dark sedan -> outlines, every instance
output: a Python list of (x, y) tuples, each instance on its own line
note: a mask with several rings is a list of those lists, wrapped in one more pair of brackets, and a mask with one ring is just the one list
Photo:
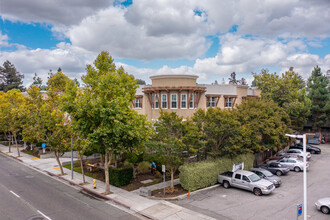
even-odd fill
[(258, 168), (262, 168), (267, 170), (274, 174), (277, 174), (275, 175), (279, 176), (283, 175), (289, 172), (290, 170), (289, 168), (285, 167), (284, 167), (280, 164), (277, 162), (272, 162), (266, 165), (259, 165)]
[[(311, 146), (313, 145), (306, 144), (306, 151), (311, 153), (312, 154), (319, 154), (321, 153), (321, 149), (317, 147)], [(290, 149), (298, 149), (303, 150), (303, 146), (300, 142), (299, 144), (295, 144), (294, 146), (290, 146)]]

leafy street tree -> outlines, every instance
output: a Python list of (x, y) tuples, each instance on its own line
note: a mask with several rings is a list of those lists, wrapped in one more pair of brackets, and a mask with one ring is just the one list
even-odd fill
[(11, 152), (12, 134), (11, 136), (10, 129), (10, 118), (11, 106), (7, 99), (7, 94), (2, 91), (0, 91), (0, 132), (3, 132), (5, 136), (9, 143), (9, 152)]
[(330, 121), (330, 89), (329, 80), (326, 76), (322, 74), (320, 67), (316, 66), (312, 72), (311, 76), (309, 77), (308, 82), (307, 84), (309, 89), (309, 93), (308, 95), (311, 100), (312, 104), (311, 108), (310, 117), (313, 122), (313, 127), (315, 131), (320, 131), (322, 126), (323, 126), (328, 122)]
[(203, 129), (203, 133), (205, 134), (206, 144), (206, 149), (209, 155), (213, 157), (228, 155), (236, 155), (240, 148), (240, 146), (238, 145), (240, 137), (240, 123), (235, 119), (233, 111), (227, 109), (223, 110), (219, 108), (208, 108), (206, 112), (202, 110), (198, 110), (195, 115), (194, 118), (195, 121), (199, 121), (198, 126)]
[(24, 91), (23, 81), (24, 75), (19, 73), (11, 62), (7, 60), (3, 63), (3, 67), (0, 66), (0, 91), (2, 91), (6, 92), (12, 89), (17, 89), (21, 91)]
[(70, 143), (71, 132), (70, 127), (70, 121), (68, 115), (62, 111), (61, 94), (63, 94), (66, 88), (66, 85), (73, 81), (71, 80), (60, 71), (50, 77), (48, 81), (48, 87), (47, 98), (43, 106), (43, 110), (42, 119), (45, 125), (45, 139), (48, 145), (53, 152), (61, 170), (61, 174), (64, 175), (63, 167), (60, 161), (60, 156), (65, 152), (68, 147)]
[(244, 102), (235, 109), (235, 120), (240, 121), (240, 141), (241, 151), (247, 150), (249, 152), (254, 153), (258, 153), (265, 150), (270, 149), (277, 151), (282, 146), (287, 142), (287, 138), (283, 135), (286, 133), (291, 133), (290, 129), (287, 128), (290, 123), (290, 119), (288, 115), (284, 110), (271, 100), (267, 101), (258, 99), (251, 98)]
[(21, 133), (22, 129), (22, 123), (24, 115), (24, 107), (25, 101), (24, 97), (20, 91), (15, 89), (11, 89), (13, 90), (9, 90), (6, 94), (6, 101), (7, 101), (9, 105), (10, 111), (6, 112), (10, 115), (7, 118), (7, 119), (9, 123), (9, 129), (11, 133), (13, 136), (15, 143), (17, 149), (18, 157), (20, 157), (20, 152), (18, 147), (17, 138), (20, 133)]
[(166, 169), (170, 171), (171, 177), (171, 188), (174, 189), (174, 174), (179, 167), (179, 166), (183, 164), (183, 152), (186, 148), (183, 142), (184, 134), (184, 125), (182, 122), (183, 118), (178, 116), (175, 112), (166, 112), (162, 111), (158, 121), (154, 124), (156, 132), (154, 134), (152, 140), (158, 142), (154, 146), (156, 151), (158, 155), (158, 160), (165, 164)]
[(76, 121), (78, 129), (80, 130), (84, 138), (88, 139), (88, 146), (96, 147), (98, 151), (105, 155), (104, 160), (105, 177), (106, 185), (105, 194), (110, 193), (109, 176), (109, 165), (114, 154), (120, 154), (136, 147), (142, 146), (149, 134), (149, 128), (144, 115), (139, 115), (135, 110), (131, 109), (131, 102), (135, 99), (135, 95), (137, 86), (136, 81), (133, 76), (126, 73), (122, 67), (117, 69), (111, 56), (106, 52), (101, 52), (94, 62), (95, 68), (91, 65), (87, 65), (87, 74), (81, 78), (85, 86), (78, 91), (77, 85), (70, 83), (65, 95), (63, 96), (64, 110), (70, 114), (71, 120)]
[(260, 74), (254, 74), (253, 72), (257, 87), (261, 90), (261, 95), (262, 99), (267, 100), (272, 100), (277, 103), (280, 107), (284, 108), (289, 115), (291, 120), (291, 125), (293, 129), (297, 130), (301, 130), (303, 125), (307, 120), (311, 104), (310, 99), (307, 97), (305, 88), (302, 88), (301, 81), (298, 74), (290, 70), (286, 72), (280, 76), (275, 73), (272, 74), (267, 71), (263, 69)]

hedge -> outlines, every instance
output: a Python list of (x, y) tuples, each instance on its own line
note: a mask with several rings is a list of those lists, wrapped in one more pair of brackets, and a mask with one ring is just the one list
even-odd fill
[(231, 171), (234, 163), (237, 164), (244, 162), (244, 169), (248, 170), (253, 167), (254, 158), (254, 154), (243, 154), (245, 155), (240, 155), (234, 158), (222, 158), (192, 163), (186, 164), (179, 168), (180, 176), (179, 174), (181, 186), (186, 190), (194, 191), (198, 189), (203, 188), (216, 184), (218, 175), (226, 171)]
[(118, 187), (127, 185), (131, 183), (133, 176), (133, 169), (132, 167), (116, 168), (110, 167), (109, 170), (109, 180), (110, 184)]

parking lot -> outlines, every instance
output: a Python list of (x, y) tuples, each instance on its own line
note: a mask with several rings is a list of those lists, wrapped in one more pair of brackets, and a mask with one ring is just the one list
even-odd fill
[[(184, 199), (172, 202), (187, 208), (191, 209), (218, 219), (278, 219), (282, 220), (291, 219), (296, 219), (297, 215), (297, 204), (303, 203), (303, 172), (297, 172), (291, 171), (286, 175), (281, 177), (282, 181), (282, 185), (274, 190), (272, 194), (258, 197), (251, 192), (233, 188), (226, 189), (221, 186), (208, 190), (200, 192)], [(317, 210), (314, 204), (319, 198), (330, 197), (330, 144), (317, 145), (323, 152), (319, 155), (313, 154), (311, 160), (309, 161), (310, 165), (307, 175), (307, 205), (308, 203), (307, 215), (308, 219), (323, 220), (330, 220), (330, 215), (326, 215)], [(303, 220), (303, 215), (298, 218)]]

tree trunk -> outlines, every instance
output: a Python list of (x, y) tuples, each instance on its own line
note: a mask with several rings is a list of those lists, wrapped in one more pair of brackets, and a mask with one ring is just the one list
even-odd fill
[(61, 171), (61, 175), (64, 175), (64, 173), (62, 165), (59, 158), (59, 152), (58, 151), (54, 151), (55, 156)]
[(136, 168), (134, 163), (132, 163), (133, 175), (134, 180), (136, 177)]
[(174, 186), (174, 169), (172, 169), (170, 170), (171, 174), (171, 187), (173, 190)]
[(105, 154), (104, 170), (105, 172), (105, 185), (106, 183), (105, 190), (105, 194), (109, 194), (110, 192), (109, 175), (109, 166), (111, 162), (112, 155), (113, 154), (106, 151)]
[(20, 156), (20, 154), (19, 147), (18, 147), (16, 135), (14, 137), (15, 142), (18, 155), (19, 158)]
[(10, 132), (7, 138), (7, 139), (9, 143), (9, 151), (7, 152), (11, 153), (11, 137)]
[(82, 158), (83, 156), (80, 151), (79, 153), (80, 159), (81, 169), (82, 171), (83, 183), (87, 182), (85, 180), (84, 170), (83, 163), (83, 158)]

